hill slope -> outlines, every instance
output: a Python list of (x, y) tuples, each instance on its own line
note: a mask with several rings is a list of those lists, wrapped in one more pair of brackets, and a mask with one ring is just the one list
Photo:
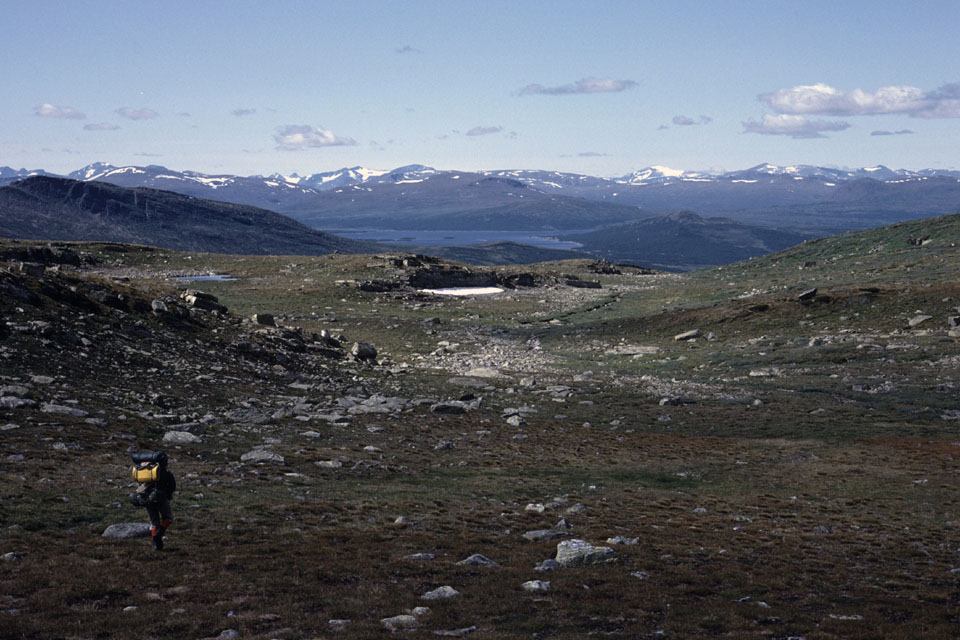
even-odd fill
[(105, 183), (36, 176), (19, 181), (0, 189), (0, 236), (45, 240), (93, 240), (138, 243), (185, 251), (224, 253), (317, 255), (334, 252), (361, 253), (381, 250), (379, 245), (352, 240), (314, 230), (284, 216), (258, 208), (199, 199), (164, 191), (143, 188), (129, 189)]
[(737, 223), (727, 218), (704, 218), (687, 210), (667, 216), (647, 219), (606, 228), (588, 233), (570, 235), (563, 238), (583, 243), (582, 250), (615, 261), (627, 261), (655, 265), (661, 268), (685, 270), (734, 262), (780, 250), (797, 244), (810, 237), (799, 233)]
[(315, 228), (370, 228), (411, 230), (430, 229), (487, 230), (565, 230), (588, 229), (635, 219), (645, 215), (635, 207), (545, 193), (516, 180), (471, 173), (444, 172), (412, 179), (356, 185), (318, 194), (309, 202), (279, 209), (284, 213)]

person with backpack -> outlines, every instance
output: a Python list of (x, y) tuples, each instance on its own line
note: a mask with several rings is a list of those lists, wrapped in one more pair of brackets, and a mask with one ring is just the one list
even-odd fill
[(163, 551), (163, 535), (174, 519), (170, 503), (172, 496), (176, 489), (176, 481), (173, 473), (168, 470), (168, 456), (164, 451), (134, 452), (132, 457), (134, 464), (130, 474), (139, 484), (137, 491), (131, 494), (131, 501), (134, 505), (146, 508), (151, 528), (151, 534), (154, 550)]

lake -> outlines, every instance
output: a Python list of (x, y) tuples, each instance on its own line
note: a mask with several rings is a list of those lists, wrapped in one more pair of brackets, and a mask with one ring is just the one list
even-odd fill
[[(497, 242), (512, 242), (553, 249), (576, 249), (582, 246), (580, 243), (560, 240), (556, 237), (541, 232), (519, 231), (429, 230), (348, 229), (323, 229), (323, 231), (352, 239), (389, 244), (420, 246), (463, 246)], [(555, 232), (559, 234), (580, 232), (579, 230)]]

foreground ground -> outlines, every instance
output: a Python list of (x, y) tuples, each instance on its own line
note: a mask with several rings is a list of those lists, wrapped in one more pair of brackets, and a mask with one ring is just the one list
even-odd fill
[[(681, 276), (578, 261), (502, 269), (500, 280), (528, 283), (494, 296), (457, 299), (425, 294), (406, 284), (423, 265), (402, 256), (246, 257), (183, 254), (115, 245), (73, 245), (75, 256), (23, 254), (25, 243), (3, 244), (0, 286), (0, 637), (319, 638), (389, 636), (381, 620), (417, 610), (411, 637), (542, 638), (606, 637), (951, 638), (960, 634), (958, 338), (950, 320), (960, 314), (956, 219), (948, 218), (816, 242), (768, 258)], [(110, 524), (144, 520), (127, 502), (129, 450), (169, 450), (180, 485), (167, 550), (156, 554), (145, 539), (116, 540), (101, 535)], [(566, 538), (613, 549), (611, 564), (535, 571)], [(187, 286), (215, 294), (229, 312), (191, 309), (178, 293)], [(169, 275), (230, 273), (236, 281), (178, 283)], [(375, 361), (349, 355), (355, 341), (376, 346)], [(273, 313), (278, 328), (246, 321), (252, 313)], [(444, 585), (460, 595), (428, 601), (422, 595)], [(49, 263), (43, 275), (19, 267), (24, 258)], [(520, 586), (533, 579), (549, 583), (548, 591), (526, 591)], [(480, 553), (498, 566), (459, 563)], [(540, 529), (564, 538), (529, 540)]]

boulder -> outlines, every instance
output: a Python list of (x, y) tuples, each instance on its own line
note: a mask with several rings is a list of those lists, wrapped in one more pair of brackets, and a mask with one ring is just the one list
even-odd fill
[(399, 631), (416, 629), (418, 626), (418, 622), (417, 617), (407, 614), (381, 619), (381, 624), (387, 631)]
[(491, 567), (500, 567), (497, 563), (486, 557), (480, 554), (473, 554), (467, 558), (456, 563), (458, 565), (480, 566)]
[(450, 586), (445, 585), (426, 593), (421, 596), (422, 599), (429, 600), (447, 599), (461, 595), (457, 590)]
[(551, 588), (551, 584), (549, 581), (531, 580), (522, 584), (521, 587), (524, 591), (531, 592), (548, 592)]
[(255, 324), (266, 326), (276, 326), (274, 317), (272, 314), (264, 313), (256, 313), (251, 316), (251, 321)]
[(442, 402), (431, 405), (430, 409), (432, 413), (447, 414), (464, 414), (467, 410), (465, 404), (456, 400), (451, 402)]
[(169, 444), (193, 444), (202, 442), (198, 436), (186, 431), (168, 431), (163, 437), (162, 442)]
[(27, 408), (36, 408), (37, 404), (36, 401), (15, 396), (2, 396), (0, 399), (0, 408), (12, 409)]
[(908, 327), (912, 328), (916, 327), (932, 318), (932, 316), (923, 314), (918, 314), (911, 318), (908, 322)]
[(363, 361), (375, 361), (377, 356), (377, 350), (372, 344), (364, 342), (355, 342), (351, 350), (351, 355), (358, 360)]
[(117, 523), (107, 527), (102, 534), (102, 537), (113, 539), (125, 539), (145, 537), (150, 537), (150, 525), (146, 523)]
[(529, 531), (523, 534), (524, 538), (530, 541), (538, 541), (551, 540), (572, 535), (568, 531), (555, 529), (543, 529), (541, 530), (537, 530)]
[(240, 460), (243, 462), (256, 464), (263, 463), (279, 464), (281, 465), (286, 463), (282, 455), (263, 449), (255, 449), (242, 455)]
[(556, 560), (561, 567), (567, 568), (609, 563), (615, 561), (617, 555), (610, 547), (596, 547), (583, 540), (577, 539), (561, 541), (557, 547)]
[(75, 417), (87, 417), (88, 413), (76, 407), (52, 404), (43, 404), (41, 407), (41, 411), (45, 413), (61, 414), (68, 415)]
[(699, 329), (694, 329), (675, 335), (674, 338), (675, 341), (686, 341), (695, 339), (701, 336), (701, 332)]
[(210, 294), (195, 290), (186, 290), (181, 296), (185, 303), (190, 307), (203, 310), (214, 311), (221, 313), (225, 313), (228, 309), (219, 303), (217, 297)]

